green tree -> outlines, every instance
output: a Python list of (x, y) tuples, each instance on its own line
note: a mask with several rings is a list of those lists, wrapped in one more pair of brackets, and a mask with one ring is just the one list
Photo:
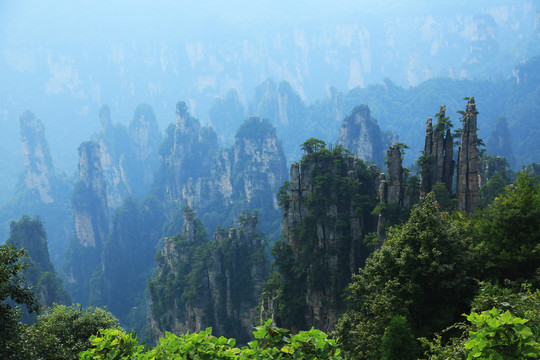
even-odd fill
[(446, 185), (441, 182), (437, 182), (433, 185), (432, 190), (434, 193), (440, 209), (446, 211), (450, 211), (457, 208), (457, 199), (453, 199), (447, 189)]
[(479, 215), (475, 223), (476, 242), (474, 247), (478, 254), (482, 270), (481, 277), (494, 280), (502, 283), (505, 279), (516, 280), (532, 280), (537, 287), (540, 282), (540, 275), (537, 270), (540, 263), (540, 185), (535, 184), (536, 179), (527, 172), (519, 172), (515, 187), (508, 187), (506, 193), (498, 197), (483, 211)]
[(462, 313), (467, 310), (474, 284), (469, 274), (470, 257), (463, 241), (464, 235), (459, 227), (447, 214), (440, 212), (433, 193), (429, 193), (423, 203), (415, 206), (408, 221), (403, 226), (390, 229), (386, 242), (369, 257), (364, 268), (359, 271), (348, 288), (347, 299), (350, 309), (341, 317), (336, 330), (336, 335), (343, 349), (354, 359), (381, 359), (381, 340), (385, 330), (394, 316), (400, 315), (410, 319), (411, 328), (415, 337), (430, 335), (435, 331), (439, 331), (457, 321)]
[(305, 151), (308, 154), (317, 153), (321, 151), (321, 149), (325, 149), (326, 143), (322, 140), (320, 140), (315, 138), (311, 138), (307, 140), (301, 145), (301, 149)]
[(416, 347), (415, 340), (407, 321), (405, 317), (401, 316), (394, 316), (386, 330), (382, 339), (382, 360), (416, 360)]
[[(26, 285), (32, 287), (42, 306), (51, 306), (55, 303), (72, 303), (69, 296), (49, 259), (49, 255), (46, 231), (39, 217), (36, 217), (32, 219), (25, 214), (18, 222), (13, 221), (10, 226), (10, 236), (6, 242), (14, 245), (20, 249), (25, 249), (22, 260), (29, 265), (23, 270), (22, 274), (26, 280)], [(29, 314), (23, 311), (21, 319), (25, 323), (30, 323), (34, 322), (36, 318), (35, 314)]]
[(20, 260), (24, 255), (24, 250), (17, 250), (13, 244), (4, 244), (0, 246), (0, 350), (0, 358), (5, 359), (17, 359), (20, 352), (20, 336), (24, 326), (18, 322), (21, 312), (20, 305), (25, 305), (28, 312), (36, 312), (40, 309), (38, 300), (31, 288), (26, 285), (26, 279), (22, 276), (22, 272), (28, 265)]
[(494, 308), (492, 310), (488, 310), (481, 313), (472, 312), (467, 318), (473, 325), (474, 329), (469, 331), (470, 339), (465, 342), (465, 347), (469, 352), (467, 360), (478, 359), (476, 358), (487, 359), (501, 360), (516, 359), (538, 359), (540, 356), (540, 334), (535, 335), (527, 324), (529, 320), (513, 316), (508, 310), (504, 312), (498, 309)]
[[(513, 283), (507, 283), (505, 287), (488, 283), (481, 283), (478, 295), (473, 299), (471, 313), (467, 317), (470, 322), (459, 322), (446, 329), (440, 334), (436, 334), (433, 340), (420, 339), (426, 349), (425, 354), (428, 359), (433, 360), (460, 359), (475, 358), (502, 359), (522, 359), (531, 358), (528, 354), (540, 351), (539, 343), (540, 333), (540, 293), (538, 289), (532, 291), (529, 284), (517, 285)], [(462, 336), (448, 338), (457, 334)]]
[(118, 320), (109, 312), (101, 308), (88, 307), (83, 309), (81, 305), (75, 304), (70, 306), (62, 305), (57, 305), (49, 309), (43, 314), (39, 316), (35, 324), (28, 327), (24, 335), (25, 345), (24, 353), (27, 359), (59, 360), (78, 359), (78, 353), (91, 347), (90, 338), (93, 335), (97, 335), (100, 330), (104, 329), (119, 328)]

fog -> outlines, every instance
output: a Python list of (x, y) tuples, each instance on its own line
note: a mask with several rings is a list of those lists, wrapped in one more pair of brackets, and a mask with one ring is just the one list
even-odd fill
[(441, 5), (431, 1), (265, 1), (113, 1), (89, 1), (3, 1), (0, 6), (0, 155), (10, 163), (10, 173), (1, 175), (6, 188), (0, 198), (6, 198), (22, 166), (18, 118), (25, 109), (31, 109), (44, 123), (53, 158), (58, 168), (70, 174), (76, 170), (78, 145), (98, 129), (98, 108), (104, 104), (110, 105), (113, 122), (128, 124), (138, 103), (146, 102), (153, 107), (162, 131), (174, 118), (174, 104), (180, 100), (186, 101), (191, 111), (205, 125), (208, 120), (208, 109), (216, 97), (222, 96), (230, 89), (236, 89), (247, 110), (255, 87), (268, 78), (287, 81), (306, 103), (325, 97), (331, 87), (343, 91), (380, 83), (386, 78), (400, 86), (414, 86), (427, 79), (440, 76), (466, 79), (510, 77), (516, 64), (536, 54), (536, 49), (527, 45), (537, 32), (539, 1), (454, 1)]

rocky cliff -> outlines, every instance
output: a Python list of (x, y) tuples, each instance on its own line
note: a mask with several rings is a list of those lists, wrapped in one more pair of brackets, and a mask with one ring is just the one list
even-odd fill
[(507, 159), (511, 168), (515, 168), (516, 164), (516, 160), (514, 154), (511, 140), (510, 131), (508, 127), (507, 120), (505, 117), (499, 117), (496, 121), (489, 138), (486, 144), (486, 150), (488, 154), (492, 154), (497, 156), (501, 156)]
[[(20, 176), (18, 184), (14, 191), (10, 189), (12, 198), (0, 207), (0, 238), (7, 238), (11, 221), (20, 218), (25, 214), (39, 214), (49, 236), (49, 248), (52, 261), (58, 266), (62, 263), (66, 247), (73, 228), (70, 197), (73, 184), (63, 173), (56, 173), (45, 135), (45, 128), (41, 120), (37, 119), (31, 111), (27, 110), (20, 116), (19, 121), (22, 149), (22, 157), (24, 161), (24, 170)], [(9, 161), (15, 161), (11, 156)]]
[(129, 127), (130, 143), (130, 147), (133, 159), (131, 161), (133, 164), (130, 179), (133, 194), (140, 197), (147, 193), (153, 180), (154, 173), (159, 163), (158, 150), (162, 139), (152, 107), (147, 104), (139, 104), (135, 110), (132, 122)]
[[(26, 279), (27, 286), (32, 286), (37, 297), (43, 306), (51, 306), (55, 303), (62, 304), (70, 304), (71, 300), (56, 272), (50, 260), (47, 241), (47, 234), (40, 219), (37, 217), (33, 219), (27, 216), (23, 216), (18, 222), (13, 221), (10, 226), (10, 236), (6, 242), (14, 245), (19, 249), (24, 249), (24, 256), (23, 261), (29, 265), (23, 271), (23, 275)], [(24, 312), (22, 318), (24, 322), (35, 320), (35, 314), (29, 314)]]
[(275, 318), (279, 325), (297, 330), (313, 327), (330, 332), (344, 309), (342, 291), (368, 255), (368, 250), (363, 244), (364, 235), (376, 230), (376, 219), (370, 214), (377, 202), (376, 187), (377, 171), (373, 172), (360, 160), (344, 150), (340, 145), (331, 150), (325, 149), (324, 142), (311, 138), (303, 147), (306, 153), (301, 162), (291, 164), (290, 181), (279, 191), (279, 201), (283, 209), (283, 238), (276, 243), (273, 251), (280, 278), (266, 289), (265, 307), (269, 313), (262, 315)]
[(384, 151), (385, 147), (383, 144), (383, 136), (376, 120), (371, 117), (371, 113), (369, 109), (366, 105), (361, 105), (354, 108), (349, 116), (344, 119), (339, 135), (338, 142), (355, 155), (366, 161), (372, 162), (379, 165), (383, 164)]
[(107, 197), (107, 187), (101, 163), (100, 146), (93, 142), (84, 142), (79, 148), (79, 179), (75, 186), (72, 199), (74, 215), (76, 235), (79, 244), (85, 247), (100, 248), (108, 232), (109, 216)]
[(109, 107), (105, 105), (100, 108), (100, 131), (93, 136), (92, 140), (100, 146), (100, 159), (108, 189), (107, 196), (107, 202), (110, 209), (115, 208), (121, 204), (123, 199), (130, 195), (141, 197), (147, 193), (153, 180), (153, 176), (158, 164), (158, 150), (161, 138), (153, 110), (148, 104), (139, 104), (135, 110), (133, 119), (128, 129), (121, 125), (114, 125), (111, 120)]
[(206, 127), (201, 127), (199, 120), (191, 116), (185, 103), (179, 101), (176, 106), (176, 122), (167, 129), (167, 134), (159, 152), (160, 156), (160, 165), (158, 173), (154, 181), (154, 193), (161, 199), (168, 202), (181, 202), (183, 189), (190, 179), (196, 179), (211, 176), (211, 162), (214, 155), (218, 150), (217, 137), (213, 129)]
[(457, 179), (457, 190), (456, 195), (459, 205), (459, 209), (468, 213), (474, 212), (478, 205), (479, 195), (479, 161), (477, 129), (477, 116), (476, 105), (473, 97), (470, 97), (466, 106), (465, 114), (463, 117), (463, 126), (461, 138), (461, 145), (458, 152)]
[(102, 246), (109, 230), (109, 214), (107, 198), (107, 187), (101, 163), (100, 146), (94, 142), (83, 142), (79, 148), (79, 178), (74, 188), (72, 200), (75, 228), (75, 233), (66, 252), (66, 262), (64, 266), (64, 271), (68, 281), (67, 285), (74, 299), (84, 304), (88, 304), (90, 292), (90, 280), (94, 272), (99, 265)]
[(162, 336), (166, 330), (178, 334), (203, 330), (207, 327), (212, 327), (215, 335), (225, 335), (236, 338), (242, 342), (246, 342), (255, 323), (257, 302), (262, 290), (262, 285), (267, 272), (267, 266), (261, 232), (257, 230), (257, 217), (246, 213), (238, 219), (234, 227), (228, 229), (219, 228), (214, 235), (213, 241), (209, 241), (200, 220), (196, 219), (193, 209), (185, 208), (184, 213), (184, 224), (182, 233), (172, 238), (165, 238), (163, 247), (158, 256), (158, 274), (150, 283), (150, 292), (152, 300), (152, 326), (155, 336)]
[(42, 203), (47, 204), (54, 202), (53, 194), (56, 181), (52, 160), (45, 137), (45, 129), (41, 121), (35, 117), (31, 111), (27, 110), (19, 118), (22, 142), (23, 156), (25, 168), (23, 179), (24, 184), (27, 189), (34, 189), (38, 191)]
[[(218, 224), (229, 223), (240, 214), (242, 210), (252, 210), (257, 209), (264, 214), (264, 222), (260, 225), (265, 233), (277, 232), (275, 224), (279, 216), (277, 201), (275, 195), (279, 187), (286, 179), (286, 162), (280, 142), (277, 138), (275, 129), (267, 120), (251, 117), (246, 120), (238, 130), (235, 136), (235, 142), (232, 148), (219, 150), (214, 156), (210, 168), (210, 176), (202, 178), (189, 180), (183, 189), (183, 200), (189, 206), (197, 210), (205, 224), (210, 228), (215, 228)], [(208, 217), (208, 213), (216, 213), (213, 218)]]
[(402, 156), (403, 148), (399, 145), (392, 145), (387, 151), (386, 161), (387, 163), (387, 173), (381, 173), (379, 177), (379, 202), (380, 206), (377, 225), (377, 233), (380, 238), (384, 238), (385, 228), (392, 223), (398, 220), (394, 218), (391, 210), (395, 208), (399, 214), (402, 208), (410, 206), (411, 199), (406, 198), (406, 186), (403, 175)]
[(437, 118), (437, 122), (434, 127), (432, 123), (432, 118), (428, 118), (426, 126), (425, 145), (421, 164), (422, 168), (421, 175), (421, 195), (424, 196), (431, 191), (434, 185), (438, 182), (444, 183), (449, 193), (452, 193), (452, 181), (455, 163), (453, 159), (453, 138), (450, 132), (450, 126), (449, 119), (445, 116), (446, 106), (441, 106)]

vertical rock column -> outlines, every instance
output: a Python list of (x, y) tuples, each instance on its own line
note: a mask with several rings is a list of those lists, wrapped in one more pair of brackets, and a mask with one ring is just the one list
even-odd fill
[(54, 202), (52, 191), (56, 180), (52, 160), (45, 137), (45, 130), (42, 121), (37, 119), (31, 111), (27, 110), (19, 118), (25, 169), (23, 177), (26, 188), (31, 189), (35, 189), (39, 192), (40, 198), (42, 203), (47, 204)]
[(388, 190), (388, 200), (387, 202), (396, 204), (403, 207), (404, 188), (403, 183), (403, 170), (402, 163), (401, 150), (399, 146), (392, 146), (387, 150), (388, 172), (387, 176)]
[(76, 235), (80, 245), (87, 247), (96, 247), (100, 248), (108, 232), (109, 218), (107, 200), (107, 188), (100, 159), (100, 148), (95, 142), (84, 142), (79, 148), (80, 161), (79, 166), (79, 180), (76, 186), (73, 197), (73, 206), (75, 222)]
[(453, 153), (453, 138), (449, 129), (446, 125), (447, 118), (445, 116), (446, 106), (441, 106), (438, 115), (437, 124), (433, 127), (432, 122), (432, 118), (427, 119), (424, 154), (425, 161), (422, 165), (421, 182), (421, 196), (423, 197), (432, 190), (432, 187), (438, 182), (444, 183), (450, 194), (452, 190), (452, 180), (454, 168)]
[(463, 118), (463, 128), (461, 142), (461, 146), (458, 155), (457, 193), (457, 197), (460, 210), (470, 213), (474, 211), (478, 205), (479, 187), (479, 156), (477, 146), (478, 141), (477, 132), (477, 115), (474, 98), (470, 97), (466, 107), (466, 113)]
[(107, 188), (100, 159), (100, 150), (99, 145), (93, 142), (85, 142), (80, 145), (79, 150), (80, 161), (79, 166), (79, 179), (75, 185), (72, 197), (72, 203), (75, 225), (75, 235), (72, 239), (66, 254), (66, 261), (64, 267), (67, 280), (67, 286), (74, 301), (85, 305), (90, 303), (91, 286), (90, 280), (100, 265), (102, 246), (107, 235), (109, 226), (109, 217), (107, 199)]

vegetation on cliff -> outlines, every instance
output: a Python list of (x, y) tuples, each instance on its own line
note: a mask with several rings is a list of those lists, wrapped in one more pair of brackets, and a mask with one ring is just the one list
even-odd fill
[(284, 212), (283, 219), (284, 233), (282, 239), (276, 242), (272, 251), (275, 269), (280, 276), (274, 276), (268, 284), (265, 292), (274, 298), (275, 308), (267, 311), (275, 312), (276, 321), (283, 326), (295, 329), (304, 329), (314, 325), (326, 330), (330, 329), (343, 307), (342, 292), (350, 280), (352, 273), (362, 266), (369, 250), (362, 244), (362, 236), (375, 229), (375, 222), (371, 212), (376, 203), (375, 186), (373, 177), (366, 165), (341, 146), (328, 149), (323, 141), (316, 139), (309, 139), (302, 145), (305, 153), (300, 165), (292, 165), (290, 182), (285, 184), (277, 195)]

